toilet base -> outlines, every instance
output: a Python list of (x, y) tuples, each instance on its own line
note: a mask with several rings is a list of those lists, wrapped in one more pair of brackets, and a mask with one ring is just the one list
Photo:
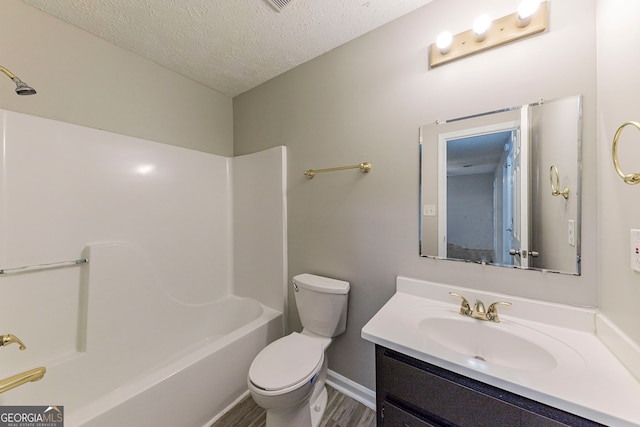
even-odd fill
[(328, 400), (328, 394), (326, 386), (325, 386), (315, 402), (312, 402), (310, 407), (311, 411), (311, 426), (316, 427), (320, 424), (322, 417), (326, 409)]
[(292, 408), (278, 409), (270, 409), (266, 411), (266, 427), (298, 426), (300, 427), (307, 426), (312, 426), (311, 413), (308, 402), (304, 402), (303, 404)]
[(266, 427), (272, 427), (292, 426), (301, 427), (317, 427), (320, 423), (327, 406), (328, 398), (328, 394), (325, 386), (322, 391), (313, 403), (307, 403), (295, 408), (289, 408), (281, 410), (273, 409), (267, 410)]

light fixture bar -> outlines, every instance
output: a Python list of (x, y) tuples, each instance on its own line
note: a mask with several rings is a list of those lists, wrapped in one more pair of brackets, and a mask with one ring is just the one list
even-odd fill
[(429, 60), (429, 64), (431, 68), (486, 50), (517, 40), (542, 32), (546, 30), (548, 17), (547, 7), (548, 1), (543, 1), (540, 5), (538, 9), (532, 17), (530, 22), (526, 26), (518, 27), (518, 12), (494, 20), (485, 37), (480, 41), (476, 41), (476, 37), (472, 29), (458, 34), (454, 35), (451, 47), (449, 51), (442, 54), (434, 42), (430, 45)]

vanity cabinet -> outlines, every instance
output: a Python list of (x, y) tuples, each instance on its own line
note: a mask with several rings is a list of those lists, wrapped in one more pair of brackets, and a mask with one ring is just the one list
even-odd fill
[(602, 425), (583, 418), (531, 400), (413, 358), (376, 344), (376, 378), (377, 426), (382, 427), (421, 427), (425, 426), (442, 427), (446, 426), (475, 427), (510, 426), (553, 427), (568, 426), (577, 427)]

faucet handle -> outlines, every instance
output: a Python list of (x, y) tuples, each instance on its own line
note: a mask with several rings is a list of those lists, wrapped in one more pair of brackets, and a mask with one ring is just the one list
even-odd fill
[(470, 306), (469, 303), (465, 297), (457, 293), (453, 292), (449, 292), (450, 295), (460, 298), (462, 300), (460, 308), (460, 314), (465, 315), (467, 316), (471, 314), (472, 311)]
[(19, 345), (19, 349), (21, 350), (25, 350), (27, 348), (24, 344), (20, 339), (15, 336), (11, 334), (5, 334), (0, 336), (0, 346), (5, 346), (9, 345), (13, 343), (17, 343)]
[(499, 305), (509, 306), (513, 305), (509, 302), (498, 301), (491, 304), (488, 309), (486, 315), (487, 313), (487, 320), (490, 320), (496, 323), (497, 323), (501, 322), (498, 316), (497, 307)]

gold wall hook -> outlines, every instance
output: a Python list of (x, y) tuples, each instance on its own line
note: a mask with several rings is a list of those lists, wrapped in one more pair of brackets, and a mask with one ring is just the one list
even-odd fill
[(310, 169), (303, 172), (305, 176), (310, 179), (314, 178), (314, 176), (318, 173), (330, 172), (351, 169), (360, 169), (362, 173), (367, 173), (371, 171), (372, 165), (368, 162), (364, 162), (356, 165), (345, 166), (332, 168), (322, 169)]
[(640, 173), (625, 174), (621, 169), (618, 157), (618, 144), (619, 138), (624, 128), (629, 125), (633, 126), (640, 131), (640, 123), (633, 121), (629, 121), (622, 124), (617, 130), (614, 136), (612, 148), (612, 154), (614, 166), (615, 170), (625, 183), (632, 185), (640, 183)]
[[(560, 191), (560, 179), (558, 169), (555, 165), (551, 165), (549, 174), (551, 187), (552, 193), (551, 191), (552, 196), (557, 196), (562, 195), (565, 200), (569, 198), (569, 189), (570, 188), (566, 187)], [(555, 177), (555, 182), (553, 181)]]

